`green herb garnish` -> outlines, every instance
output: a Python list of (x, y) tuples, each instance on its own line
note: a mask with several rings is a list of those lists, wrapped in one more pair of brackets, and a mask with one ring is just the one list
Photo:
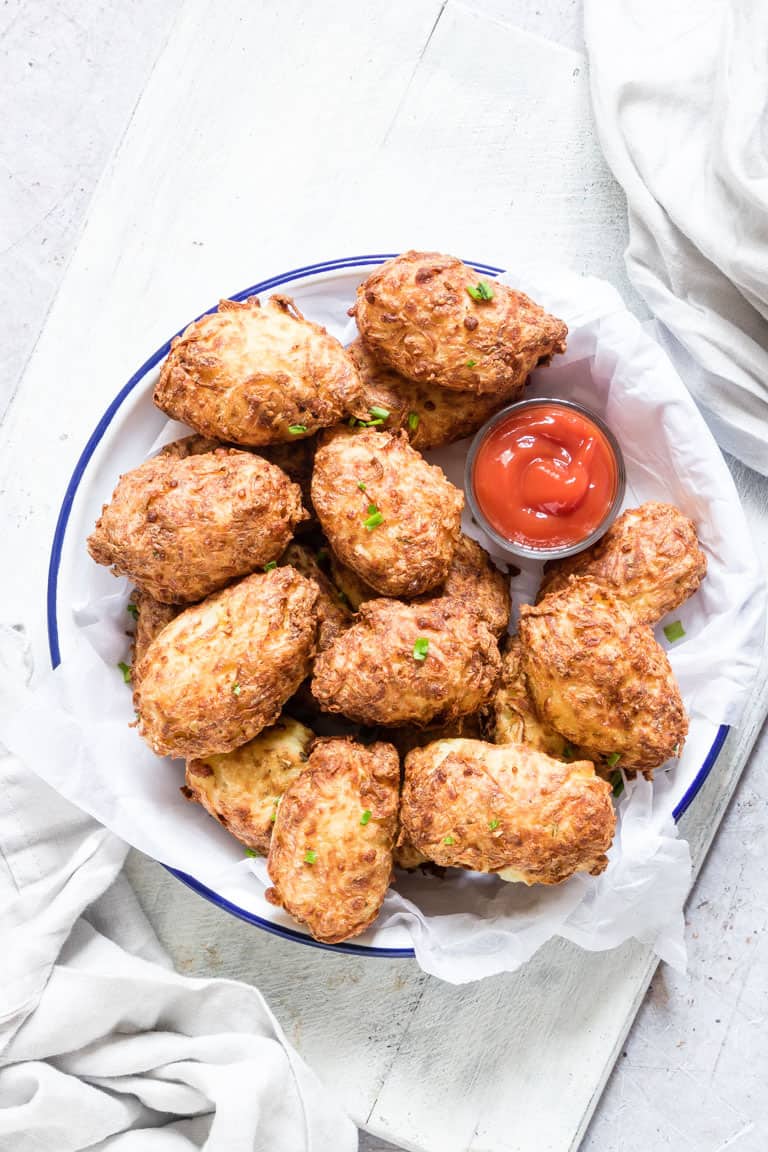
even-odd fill
[(422, 662), (426, 659), (429, 647), (429, 639), (424, 637), (420, 637), (416, 639), (413, 648), (413, 656), (414, 660)]
[(475, 367), (477, 363), (477, 361), (473, 359), (471, 359), (466, 362), (466, 367), (470, 369)]
[(496, 830), (499, 826), (500, 822), (497, 818), (493, 818), (493, 819), (489, 821), (488, 826), (490, 831)]
[(615, 752), (608, 756), (606, 762), (609, 767), (614, 768), (618, 764), (621, 757), (619, 753)]
[(562, 755), (564, 759), (569, 760), (573, 758), (575, 754), (575, 750), (570, 744), (566, 744), (562, 751)]
[(469, 286), (465, 289), (471, 298), (476, 301), (489, 301), (493, 299), (494, 295), (493, 291), (489, 284), (481, 279), (475, 287)]
[(360, 820), (360, 824), (364, 826), (368, 824), (372, 817), (372, 812), (366, 809), (362, 814)]
[(307, 426), (300, 424), (293, 424), (288, 427), (288, 432), (292, 435), (299, 435), (307, 432)]
[(232, 692), (235, 696), (239, 696), (241, 693), (241, 687), (239, 683), (235, 683), (232, 688)]
[(305, 853), (304, 858), (304, 862), (308, 864), (314, 864), (317, 859), (317, 852), (309, 848)]
[(357, 485), (358, 489), (362, 492), (366, 492), (366, 485), (363, 481), (359, 481)]
[(415, 432), (419, 424), (420, 417), (418, 413), (411, 411), (408, 416), (408, 426), (410, 431)]
[(624, 789), (624, 781), (621, 772), (615, 772), (611, 778), (613, 796), (616, 798), (620, 796)]
[(276, 569), (277, 565), (277, 561), (271, 561), (264, 565), (263, 568), (264, 572), (268, 572)]
[(245, 855), (248, 857), (254, 858), (258, 857), (258, 853), (252, 849), (246, 846), (245, 851)]
[(131, 682), (132, 677), (131, 672), (131, 666), (124, 662), (120, 662), (116, 665), (122, 673), (124, 681), (126, 684)]
[(663, 631), (668, 641), (673, 642), (683, 638), (686, 634), (682, 624), (679, 620), (677, 620), (668, 625), (664, 626)]
[(370, 503), (367, 510), (368, 514), (367, 518), (363, 521), (364, 526), (370, 531), (382, 523), (384, 518), (382, 514), (374, 503)]
[(361, 422), (363, 427), (370, 428), (378, 426), (383, 425), (385, 419), (380, 417), (381, 418), (376, 418), (369, 421)]
[(130, 603), (126, 605), (126, 611), (131, 615), (134, 620), (138, 620), (139, 611), (135, 603)]
[(443, 838), (443, 844), (449, 846), (453, 845), (455, 842), (453, 837), (449, 835)]
[(376, 419), (386, 420), (390, 414), (389, 410), (378, 406), (369, 407), (369, 412), (372, 417)]

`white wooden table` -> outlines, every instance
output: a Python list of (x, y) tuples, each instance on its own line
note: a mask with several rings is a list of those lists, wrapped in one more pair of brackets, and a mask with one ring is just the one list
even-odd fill
[[(331, 256), (418, 246), (454, 249), (459, 235), (464, 256), (501, 262), (535, 253), (608, 277), (641, 312), (623, 273), (624, 207), (591, 132), (577, 0), (535, 6), (522, 0), (404, 0), (384, 6), (365, 0), (326, 3), (168, 0), (126, 5), (11, 0), (0, 13), (4, 58), (0, 88), (15, 131), (2, 146), (10, 191), (2, 267), (11, 290), (1, 318), (8, 393), (21, 380), (3, 427), (2, 476), (10, 563), (3, 566), (2, 617), (27, 629), (38, 668), (46, 664), (42, 606), (48, 543), (64, 486), (87, 434), (116, 389), (167, 334), (214, 300), (275, 271)], [(153, 923), (181, 971), (230, 975), (258, 984), (300, 1051), (368, 1133), (363, 1146), (373, 1152), (381, 1137), (418, 1152), (564, 1152), (578, 1146), (616, 1056), (623, 1052), (583, 1146), (591, 1152), (762, 1150), (768, 1145), (768, 1106), (764, 1093), (768, 871), (760, 837), (768, 780), (768, 741), (763, 739), (689, 904), (690, 979), (658, 973), (629, 1042), (624, 1040), (656, 965), (639, 944), (591, 957), (564, 943), (545, 948), (522, 972), (456, 990), (427, 977), (410, 961), (366, 961), (304, 949), (239, 924), (182, 887), (155, 864), (134, 854), (128, 872)], [(718, 766), (682, 823), (700, 865), (768, 706), (763, 677), (745, 727), (730, 737)], [(735, 467), (758, 545), (768, 560), (768, 485)], [(517, 26), (559, 40), (564, 50), (521, 39)]]

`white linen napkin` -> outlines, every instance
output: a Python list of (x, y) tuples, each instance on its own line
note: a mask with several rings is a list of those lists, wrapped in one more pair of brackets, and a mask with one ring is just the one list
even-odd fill
[[(257, 989), (224, 979), (193, 979), (174, 972), (125, 879), (119, 875), (128, 846), (52, 790), (17, 759), (0, 751), (0, 1055), (0, 1150), (11, 1152), (73, 1152), (120, 1148), (120, 1152), (255, 1152), (353, 1152), (357, 1147), (356, 1129), (292, 1048)], [(0, 630), (0, 707), (14, 709), (23, 671), (23, 638), (9, 628)]]
[(768, 83), (764, 49), (768, 39), (768, 5), (762, 0), (725, 3), (720, 0), (612, 0), (585, 0), (585, 36), (589, 57), (594, 112), (605, 157), (627, 196), (629, 216), (628, 274), (659, 322), (659, 337), (702, 410), (721, 447), (768, 476)]

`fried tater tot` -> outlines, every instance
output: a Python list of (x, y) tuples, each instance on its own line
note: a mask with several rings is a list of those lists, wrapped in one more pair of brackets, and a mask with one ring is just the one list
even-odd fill
[(438, 865), (500, 873), (504, 879), (530, 883), (557, 884), (579, 871), (598, 874), (605, 869), (616, 823), (609, 784), (597, 777), (590, 762), (562, 763), (522, 743), (497, 746), (473, 739), (442, 740), (411, 752), (407, 758), (401, 805), (402, 837)]
[(362, 605), (356, 622), (316, 659), (311, 691), (323, 710), (340, 713), (363, 724), (397, 727), (445, 724), (478, 711), (490, 700), (502, 663), (495, 639), (485, 623), (460, 605), (446, 598), (425, 603), (409, 604), (382, 598)]
[(384, 742), (366, 746), (345, 739), (333, 738), (316, 742), (305, 770), (287, 790), (279, 805), (268, 858), (268, 870), (273, 886), (265, 894), (270, 903), (283, 907), (319, 941), (337, 943), (361, 934), (377, 918), (391, 878), (399, 791), (399, 761), (395, 749)]
[(347, 350), (357, 366), (362, 380), (364, 401), (370, 415), (383, 419), (384, 430), (406, 432), (412, 446), (421, 451), (448, 445), (472, 435), (501, 407), (520, 398), (525, 384), (524, 380), (516, 383), (512, 392), (481, 396), (475, 391), (450, 391), (437, 384), (411, 382), (376, 359), (372, 351), (359, 339), (348, 346)]
[(192, 323), (172, 344), (155, 389), (154, 402), (163, 411), (205, 435), (237, 444), (258, 446), (310, 436), (320, 428), (331, 426), (349, 414), (367, 418), (358, 371), (342, 345), (319, 325), (306, 320), (288, 296), (273, 295), (262, 308), (257, 296), (241, 302), (222, 300), (217, 310)]
[(658, 502), (647, 502), (637, 508), (626, 510), (614, 523), (598, 543), (581, 552), (547, 566), (539, 593), (539, 599), (566, 586), (570, 575), (587, 576), (605, 585), (626, 604), (638, 622), (652, 625), (680, 605), (697, 591), (706, 573), (706, 557), (699, 546), (694, 525), (680, 510), (671, 505)]
[(427, 463), (408, 443), (406, 437), (369, 429), (339, 428), (322, 436), (317, 450), (312, 481), (312, 502), (331, 546), (338, 558), (381, 594), (393, 596), (414, 596), (428, 591), (445, 581), (459, 537), (464, 494), (448, 481), (440, 469)]
[(521, 641), (517, 635), (509, 638), (502, 654), (502, 666), (500, 679), (489, 710), (489, 730), (495, 744), (524, 743), (557, 759), (574, 759), (573, 750), (568, 741), (539, 717), (529, 690), (523, 669)]
[(262, 574), (254, 574), (180, 613), (153, 640), (138, 665), (134, 695), (139, 732), (157, 754), (196, 759), (240, 747), (278, 719), (284, 702), (293, 694), (310, 671), (317, 635), (317, 586), (290, 567), (281, 567)]
[(266, 729), (246, 744), (229, 752), (188, 760), (186, 766), (186, 783), (182, 791), (186, 797), (199, 803), (238, 840), (247, 847), (262, 855), (267, 855), (279, 801), (286, 790), (306, 767), (314, 735), (311, 730), (284, 713), (274, 726)]
[(361, 337), (377, 359), (407, 378), (422, 384), (484, 395), (511, 396), (521, 391), (530, 372), (564, 350), (568, 327), (524, 295), (492, 279), (488, 280), (454, 257), (439, 254), (409, 251), (381, 265), (359, 286), (354, 311)]
[(647, 625), (639, 624), (626, 605), (604, 585), (590, 578), (570, 576), (564, 589), (549, 594), (537, 606), (522, 605), (519, 628), (524, 672), (538, 714), (546, 724), (554, 728), (592, 760), (616, 767), (648, 773), (680, 753), (687, 733), (688, 723), (678, 686), (666, 656)]
[(306, 518), (298, 487), (278, 468), (252, 453), (224, 449), (185, 457), (161, 453), (121, 477), (109, 504), (105, 505), (87, 544), (91, 556), (97, 563), (111, 566), (115, 575), (126, 575), (156, 600), (165, 603), (194, 603), (236, 579), (278, 558), (291, 539), (295, 526)]

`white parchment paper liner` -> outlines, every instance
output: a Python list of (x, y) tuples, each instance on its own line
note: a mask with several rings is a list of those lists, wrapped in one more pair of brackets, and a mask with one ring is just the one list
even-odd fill
[[(562, 269), (537, 266), (507, 279), (567, 321), (570, 331), (568, 352), (536, 377), (528, 395), (551, 395), (578, 400), (603, 415), (623, 446), (628, 476), (627, 507), (651, 498), (672, 501), (695, 520), (710, 567), (701, 591), (675, 614), (687, 633), (669, 652), (692, 723), (683, 757), (654, 780), (629, 783), (619, 803), (619, 827), (607, 871), (597, 879), (580, 875), (554, 889), (506, 884), (493, 877), (451, 871), (445, 878), (399, 873), (377, 924), (359, 943), (388, 947), (407, 930), (421, 968), (457, 984), (521, 966), (545, 941), (559, 934), (592, 951), (612, 948), (633, 936), (653, 946), (660, 956), (680, 968), (685, 962), (682, 909), (691, 876), (688, 846), (679, 837), (671, 814), (698, 773), (721, 724), (737, 724), (758, 667), (764, 631), (765, 598), (760, 571), (736, 490), (717, 446), (669, 361), (607, 283)], [(83, 541), (81, 601), (73, 607), (77, 634), (58, 670), (43, 677), (0, 716), (0, 739), (55, 788), (140, 850), (187, 874), (236, 905), (289, 926), (290, 920), (263, 901), (264, 861), (244, 860), (241, 847), (198, 807), (181, 799), (182, 763), (156, 759), (129, 725), (133, 717), (131, 698), (115, 663), (127, 657), (127, 586), (88, 562)], [(326, 294), (318, 287), (318, 316), (340, 338), (352, 337), (337, 286), (331, 281)], [(461, 485), (467, 442), (430, 454)], [(512, 584), (515, 600), (531, 599), (538, 583), (539, 566), (528, 564)], [(136, 462), (149, 453), (153, 432), (138, 451)], [(467, 517), (466, 530), (484, 539)], [(163, 440), (179, 433), (169, 426)]]

